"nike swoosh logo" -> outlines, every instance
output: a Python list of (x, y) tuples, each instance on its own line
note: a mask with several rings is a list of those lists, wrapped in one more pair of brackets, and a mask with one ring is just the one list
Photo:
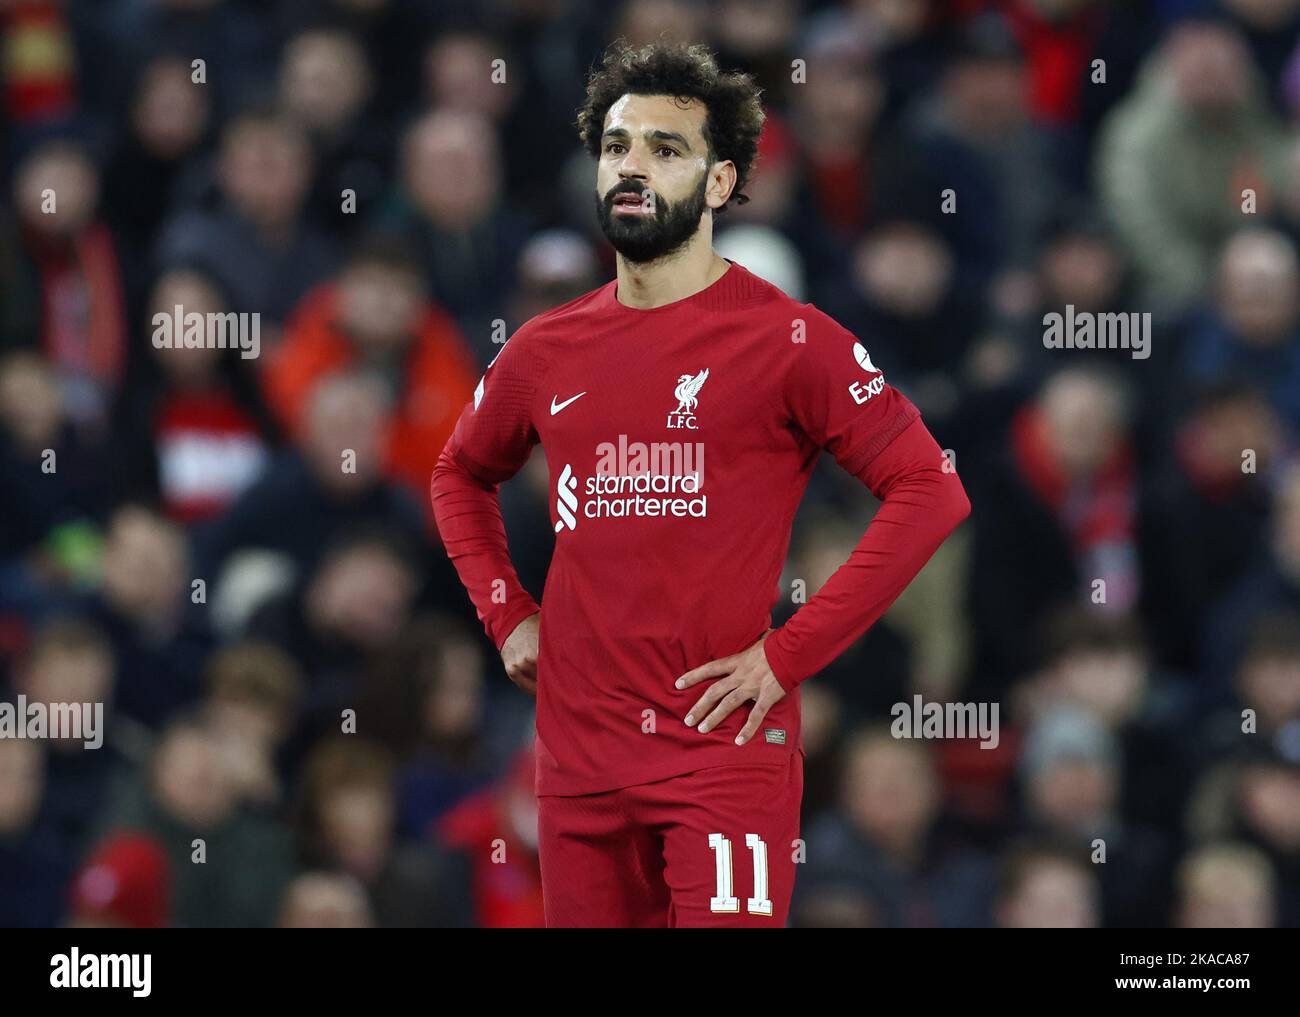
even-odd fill
[(561, 403), (556, 404), (556, 397), (553, 395), (550, 411), (551, 415), (553, 416), (587, 393), (585, 391), (568, 399)]

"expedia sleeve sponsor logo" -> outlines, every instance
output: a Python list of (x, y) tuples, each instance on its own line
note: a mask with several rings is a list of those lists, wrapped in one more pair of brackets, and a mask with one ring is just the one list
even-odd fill
[(848, 388), (850, 395), (859, 406), (883, 391), (885, 383), (884, 376), (874, 365), (867, 350), (860, 342), (855, 342), (853, 346), (854, 359), (862, 370), (877, 376), (866, 383), (859, 381), (852, 382)]

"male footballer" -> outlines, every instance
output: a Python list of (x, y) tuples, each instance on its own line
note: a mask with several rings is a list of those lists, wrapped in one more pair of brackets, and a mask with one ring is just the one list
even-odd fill
[[(431, 495), (442, 539), (512, 680), (537, 698), (539, 845), (547, 926), (783, 926), (794, 884), (803, 772), (798, 685), (833, 661), (877, 620), (971, 509), (962, 485), (909, 400), (885, 382), (860, 337), (713, 251), (714, 217), (741, 194), (753, 170), (763, 118), (758, 89), (749, 75), (721, 72), (704, 46), (658, 45), (612, 48), (591, 75), (577, 123), (585, 146), (596, 159), (595, 211), (618, 260), (615, 280), (520, 326), (488, 368), (433, 471)], [(785, 625), (769, 628), (796, 509), (823, 448), (883, 502), (850, 558)], [(555, 548), (539, 608), (512, 568), (497, 492), (541, 443), (548, 463)]]

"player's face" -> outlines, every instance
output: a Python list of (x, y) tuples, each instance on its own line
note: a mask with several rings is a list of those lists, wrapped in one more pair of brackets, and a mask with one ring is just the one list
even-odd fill
[(644, 263), (668, 256), (688, 242), (699, 229), (704, 209), (720, 207), (730, 189), (726, 172), (718, 179), (710, 171), (731, 163), (711, 164), (703, 133), (705, 106), (695, 101), (685, 106), (668, 96), (628, 95), (617, 100), (607, 112), (596, 181), (596, 210), (603, 232), (618, 252), (631, 262)]

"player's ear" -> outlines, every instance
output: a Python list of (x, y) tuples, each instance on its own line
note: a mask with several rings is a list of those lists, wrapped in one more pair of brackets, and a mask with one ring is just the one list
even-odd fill
[(729, 160), (724, 160), (713, 164), (709, 171), (709, 184), (706, 190), (705, 200), (708, 207), (714, 209), (721, 208), (731, 196), (736, 187), (737, 175), (734, 163)]

